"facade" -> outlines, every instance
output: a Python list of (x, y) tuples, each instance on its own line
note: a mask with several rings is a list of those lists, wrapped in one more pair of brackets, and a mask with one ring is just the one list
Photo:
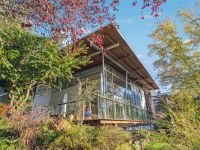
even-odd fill
[[(109, 25), (98, 31), (96, 31), (104, 36), (104, 45), (105, 49), (101, 50), (97, 45), (91, 45), (87, 55), (91, 56), (93, 63), (81, 67), (81, 69), (74, 72), (74, 76), (80, 80), (73, 81), (65, 84), (62, 88), (58, 89), (43, 86), (37, 87), (35, 96), (33, 102), (34, 106), (41, 105), (51, 109), (51, 114), (56, 116), (62, 114), (63, 116), (70, 117), (74, 120), (78, 121), (82, 120), (86, 123), (93, 124), (117, 124), (123, 127), (131, 127), (132, 125), (149, 124), (155, 111), (151, 97), (150, 90), (158, 89), (158, 87), (151, 77), (130, 48), (114, 25)], [(86, 80), (91, 83), (93, 94), (89, 90), (87, 94), (87, 88), (83, 86), (83, 80)], [(84, 88), (86, 92), (86, 95), (82, 95)], [(87, 43), (87, 36), (85, 40)]]

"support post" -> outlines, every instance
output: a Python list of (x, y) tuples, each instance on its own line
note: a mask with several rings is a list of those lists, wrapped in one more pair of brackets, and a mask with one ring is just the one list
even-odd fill
[[(105, 86), (106, 88), (105, 83), (105, 54), (103, 50), (102, 52), (102, 81), (103, 79), (102, 85), (103, 83), (102, 87), (103, 93), (102, 91), (103, 97), (103, 105), (105, 105), (107, 109), (107, 102), (104, 97), (105, 97)], [(104, 114), (104, 118), (107, 118), (107, 115), (106, 110), (103, 110)]]
[(105, 94), (105, 55), (103, 51), (102, 54), (102, 73), (103, 87), (103, 97)]
[(127, 95), (128, 91), (128, 82), (127, 84), (128, 80), (128, 74), (126, 70), (126, 77), (125, 81), (126, 79), (125, 83), (126, 81), (125, 85), (126, 83), (125, 87), (126, 91), (125, 89), (126, 95), (125, 93), (126, 96), (126, 100), (128, 97), (128, 93)]
[(97, 118), (99, 119), (100, 118), (99, 111), (100, 107), (99, 106), (99, 99), (100, 97), (98, 93), (97, 100)]

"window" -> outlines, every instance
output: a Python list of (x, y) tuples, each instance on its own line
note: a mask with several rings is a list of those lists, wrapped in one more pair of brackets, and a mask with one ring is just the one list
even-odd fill
[(114, 95), (116, 95), (122, 98), (126, 99), (126, 94), (125, 83), (126, 85), (125, 81), (116, 76), (113, 76), (114, 91)]
[(99, 108), (98, 106), (99, 112), (99, 119), (107, 119), (106, 112), (106, 108), (107, 110), (106, 105), (106, 100), (102, 98), (99, 98), (99, 105), (98, 103)]
[(116, 104), (116, 119), (124, 119), (123, 114), (123, 104), (117, 103)]
[(114, 119), (114, 104), (113, 103), (115, 102), (111, 101), (108, 100), (107, 103), (107, 118), (112, 119)]
[(106, 82), (105, 80), (106, 84), (106, 94), (109, 94), (107, 93), (112, 94), (113, 94), (113, 77), (111, 73), (107, 71), (105, 72), (106, 74)]
[(126, 112), (125, 116), (126, 114), (125, 119), (130, 120), (132, 119), (131, 114), (131, 106), (130, 105), (126, 105), (125, 108), (125, 114)]

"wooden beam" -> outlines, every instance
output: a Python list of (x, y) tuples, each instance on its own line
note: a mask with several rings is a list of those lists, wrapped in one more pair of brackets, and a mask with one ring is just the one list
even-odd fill
[(103, 124), (145, 124), (150, 123), (148, 121), (138, 120), (100, 120), (100, 123)]
[[(137, 72), (135, 73), (139, 76), (141, 76), (141, 80), (142, 79), (146, 78), (140, 70), (140, 69), (137, 68), (139, 67), (133, 66), (133, 65), (129, 63), (129, 64), (135, 68), (136, 68), (136, 69), (132, 71)], [(107, 34), (105, 34), (108, 39), (113, 43), (115, 43), (115, 41)], [(148, 81), (145, 80), (145, 82), (151, 86), (148, 82)], [(115, 56), (114, 53), (113, 55)], [(118, 40), (117, 39), (117, 41), (118, 41)], [(119, 48), (119, 47), (118, 46), (118, 48)]]
[(105, 52), (106, 51), (110, 50), (119, 46), (119, 43), (115, 43), (115, 44), (110, 45), (105, 48)]
[(131, 56), (129, 55), (131, 54), (128, 54), (126, 55), (118, 58), (121, 60), (126, 59)]

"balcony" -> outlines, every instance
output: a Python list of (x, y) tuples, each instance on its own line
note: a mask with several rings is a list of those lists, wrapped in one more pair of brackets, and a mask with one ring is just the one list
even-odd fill
[(76, 121), (80, 121), (99, 120), (104, 120), (104, 122), (110, 120), (110, 121), (115, 120), (122, 123), (139, 123), (150, 122), (152, 118), (150, 114), (147, 111), (136, 106), (126, 100), (120, 99), (120, 101), (118, 97), (114, 98), (110, 98), (100, 95), (96, 95), (93, 101), (70, 101), (72, 102), (58, 104), (56, 107), (52, 108), (52, 115), (62, 115), (66, 117), (68, 116), (70, 118)]
[[(52, 115), (57, 116), (61, 115), (69, 118), (76, 121), (99, 121), (100, 124), (117, 122), (118, 123), (125, 123), (136, 124), (150, 122), (151, 118), (152, 120), (151, 114), (148, 110), (148, 106), (146, 104), (146, 98), (144, 88), (140, 85), (136, 84), (134, 80), (133, 82), (126, 73), (120, 73), (115, 69), (108, 65), (103, 66), (104, 70), (102, 69), (102, 65), (82, 71), (75, 75), (80, 79), (65, 84), (62, 88), (58, 89), (50, 88), (46, 90), (42, 88), (38, 88), (37, 91), (46, 91), (46, 98), (42, 98), (47, 100), (47, 105), (50, 107)], [(84, 84), (84, 80), (87, 80), (93, 83), (94, 88), (96, 92), (91, 95), (89, 91), (85, 96), (82, 92), (88, 90)], [(37, 102), (41, 102), (39, 98)], [(89, 94), (90, 96), (86, 95)]]

